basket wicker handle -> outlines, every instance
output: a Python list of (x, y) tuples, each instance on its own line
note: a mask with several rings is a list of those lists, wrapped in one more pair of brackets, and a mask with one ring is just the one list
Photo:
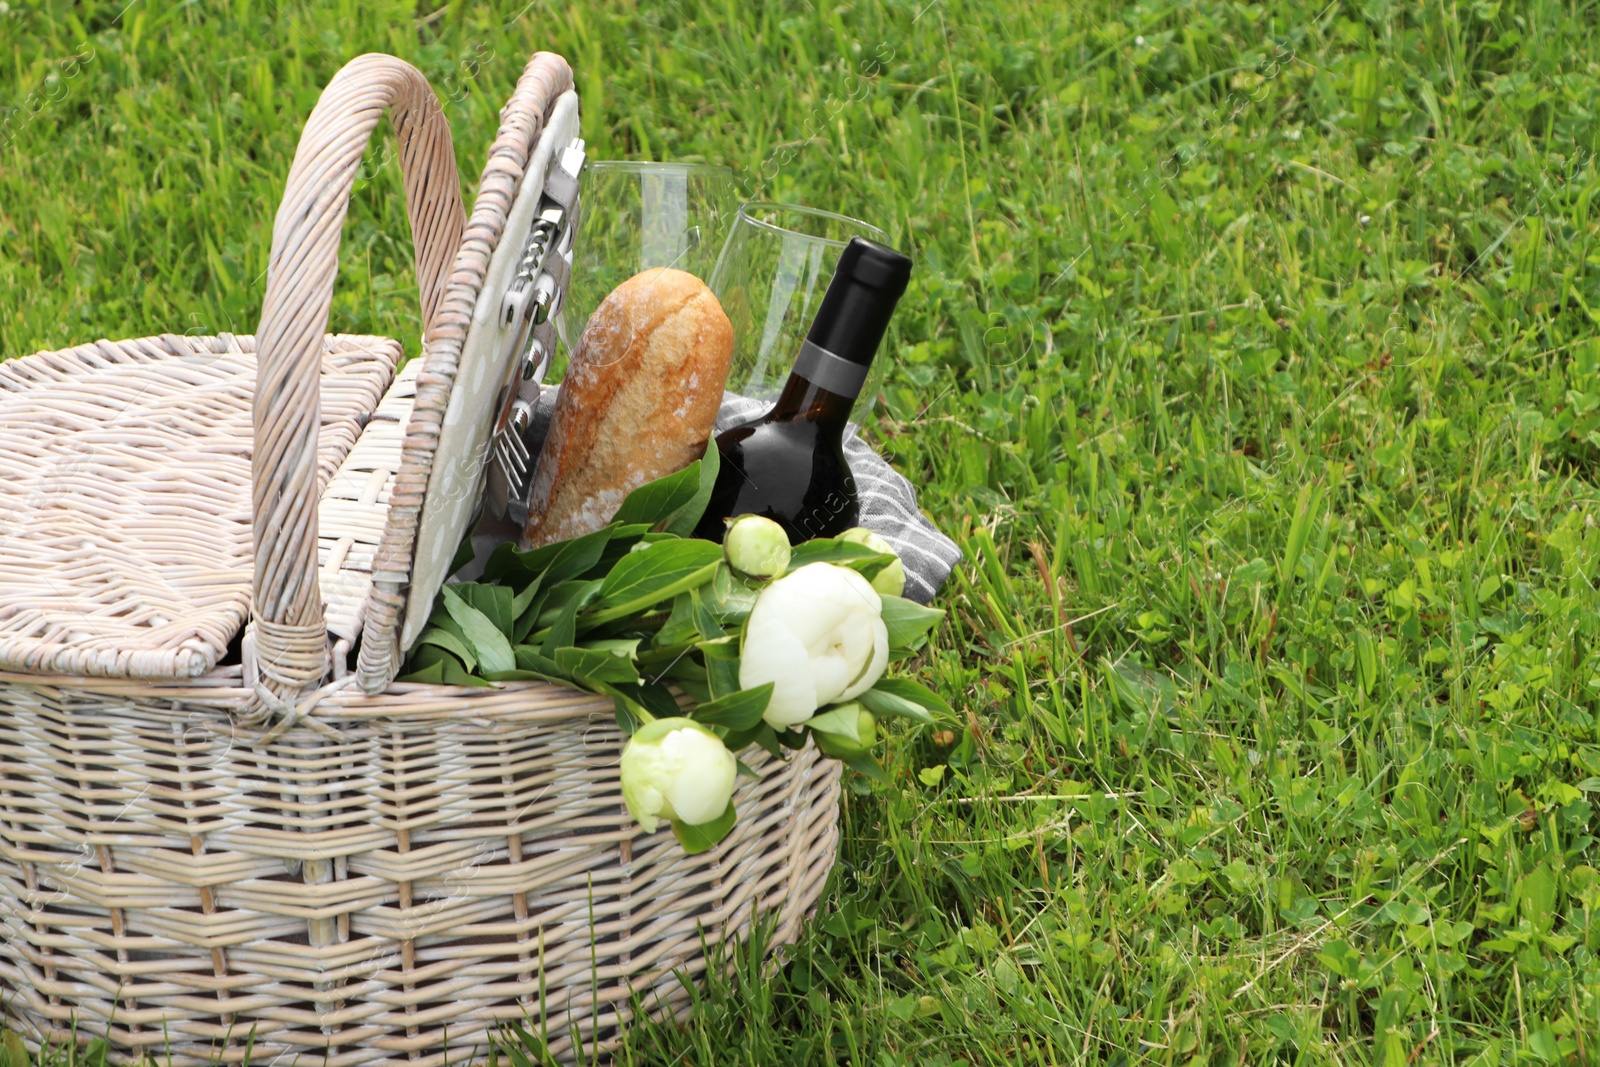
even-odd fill
[(274, 226), (265, 301), (258, 332), (259, 367), (253, 414), (254, 657), (262, 684), (280, 699), (320, 682), (328, 668), (327, 637), (317, 569), (317, 462), (322, 354), (338, 263), (341, 234), (358, 165), (377, 122), (389, 112), (399, 146), (426, 342), (465, 228), (460, 185), (449, 127), (430, 84), (415, 67), (391, 56), (368, 53), (349, 62), (329, 83), (304, 127)]

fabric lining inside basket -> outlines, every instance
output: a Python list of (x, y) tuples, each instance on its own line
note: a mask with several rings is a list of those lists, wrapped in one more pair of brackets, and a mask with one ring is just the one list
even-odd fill
[[(254, 337), (223, 335), (212, 337), (167, 336), (116, 342), (107, 341), (0, 362), (0, 641), (0, 669), (40, 673), (154, 679), (197, 677), (215, 666), (248, 616), (252, 581), (251, 494), (252, 404), (257, 372)], [(325, 343), (318, 456), (322, 485), (343, 460), (393, 376), (401, 346), (383, 337), (329, 336)]]

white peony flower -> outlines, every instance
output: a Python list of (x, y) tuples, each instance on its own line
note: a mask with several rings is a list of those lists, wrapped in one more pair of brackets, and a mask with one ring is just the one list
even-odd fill
[(737, 773), (736, 759), (715, 733), (694, 721), (682, 717), (658, 719), (643, 726), (631, 736), (621, 756), (621, 782), (626, 805), (637, 822), (648, 832), (654, 833), (661, 820), (676, 820), (693, 826), (711, 822), (724, 814), (730, 802)]
[(888, 659), (888, 632), (881, 617), (882, 599), (865, 578), (850, 569), (826, 563), (812, 563), (770, 584), (759, 594), (747, 622), (742, 645), (739, 680), (741, 688), (750, 688), (770, 682), (775, 686), (763, 719), (777, 729), (802, 724), (822, 706), (851, 699), (870, 688), (883, 675)]

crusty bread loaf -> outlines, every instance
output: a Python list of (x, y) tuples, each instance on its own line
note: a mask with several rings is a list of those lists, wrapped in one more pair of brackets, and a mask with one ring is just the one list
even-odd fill
[(522, 546), (530, 548), (590, 532), (608, 523), (628, 493), (644, 483), (681, 469), (700, 456), (715, 421), (732, 357), (733, 335), (729, 320), (709, 288), (691, 273), (658, 267), (640, 273), (613, 290), (589, 319), (561, 386), (549, 431), (537, 464)]

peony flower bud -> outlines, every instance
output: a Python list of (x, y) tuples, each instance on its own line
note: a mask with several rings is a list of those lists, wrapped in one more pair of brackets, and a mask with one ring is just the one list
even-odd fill
[(788, 567), (791, 555), (791, 547), (787, 534), (777, 522), (759, 515), (747, 514), (738, 517), (731, 522), (724, 538), (724, 556), (728, 563), (736, 572), (752, 578), (767, 579), (781, 576)]
[(827, 756), (841, 760), (852, 760), (868, 754), (877, 742), (876, 718), (860, 704), (854, 701), (831, 708), (813, 717), (807, 724), (819, 749)]
[(774, 689), (763, 719), (778, 730), (810, 720), (819, 707), (853, 698), (877, 683), (888, 662), (888, 633), (881, 616), (882, 599), (867, 580), (853, 570), (828, 563), (811, 563), (771, 583), (760, 592), (747, 622), (741, 648), (739, 682), (742, 689), (772, 682)]
[(876, 533), (864, 527), (854, 527), (837, 536), (838, 541), (858, 544), (873, 551), (894, 556), (894, 562), (880, 571), (871, 581), (872, 586), (883, 596), (902, 596), (905, 584), (905, 574), (903, 563), (886, 540)]
[(730, 802), (737, 773), (737, 760), (715, 733), (688, 718), (677, 717), (654, 720), (637, 730), (628, 741), (621, 757), (621, 782), (625, 803), (635, 819), (647, 832), (654, 833), (661, 820), (673, 820), (692, 825), (708, 823), (724, 814)]

